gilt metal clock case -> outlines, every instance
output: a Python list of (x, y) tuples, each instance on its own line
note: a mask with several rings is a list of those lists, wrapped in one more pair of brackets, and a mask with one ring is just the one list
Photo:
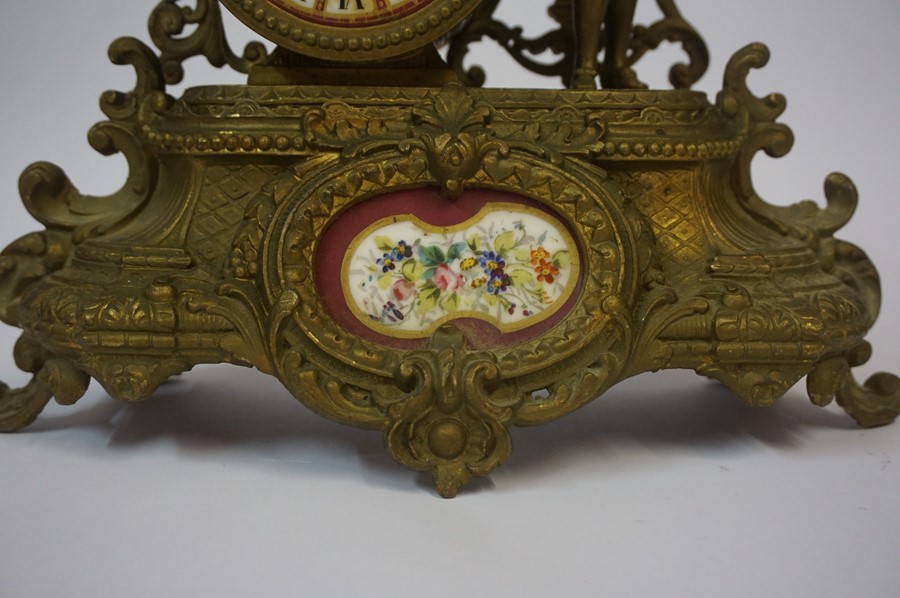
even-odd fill
[[(158, 51), (133, 38), (119, 38), (110, 47), (111, 60), (134, 68), (137, 82), (132, 92), (103, 94), (100, 105), (108, 119), (90, 130), (93, 148), (126, 156), (131, 172), (121, 191), (104, 198), (81, 194), (59, 167), (42, 161), (27, 168), (19, 183), (24, 205), (44, 228), (13, 241), (0, 256), (0, 319), (23, 330), (15, 351), (16, 364), (34, 375), (27, 387), (0, 392), (0, 430), (12, 431), (30, 424), (48, 402), (75, 403), (93, 377), (116, 399), (145, 400), (168, 378), (204, 362), (251, 366), (277, 377), (297, 399), (319, 414), (350, 425), (379, 430), (397, 462), (432, 474), (440, 494), (451, 497), (474, 475), (486, 475), (511, 456), (510, 426), (540, 424), (572, 413), (624, 378), (665, 368), (686, 368), (719, 380), (749, 405), (768, 406), (806, 375), (811, 401), (822, 406), (835, 399), (863, 426), (887, 425), (900, 413), (900, 379), (883, 372), (858, 385), (849, 371), (867, 360), (872, 349), (864, 339), (882, 307), (878, 274), (862, 248), (834, 236), (856, 209), (857, 192), (847, 176), (832, 173), (825, 181), (826, 205), (771, 206), (754, 191), (749, 168), (756, 152), (784, 155), (794, 139), (779, 119), (786, 102), (777, 93), (758, 98), (745, 83), (751, 70), (766, 65), (769, 51), (759, 43), (745, 47), (731, 59), (715, 99), (689, 89), (708, 65), (707, 47), (671, 1), (658, 1), (664, 17), (650, 27), (633, 27), (624, 0), (608, 15), (609, 3), (556, 1), (550, 9), (560, 28), (531, 41), (493, 18), (498, 1), (371, 2), (223, 0), (243, 21), (289, 50), (345, 61), (383, 57), (416, 49), (463, 23), (450, 37), (447, 61), (415, 67), (438, 71), (445, 85), (425, 86), (409, 66), (379, 72), (391, 85), (359, 85), (385, 64), (334, 66), (343, 85), (256, 84), (194, 87), (173, 98), (167, 87), (182, 80), (182, 61), (198, 55), (251, 75), (275, 64), (286, 81), (310, 65), (253, 43), (240, 57), (226, 45), (218, 2), (199, 0), (194, 9), (166, 0), (152, 12), (150, 32)], [(579, 89), (481, 89), (483, 72), (464, 65), (471, 42), (491, 36), (524, 67), (571, 82)], [(603, 25), (607, 40), (629, 33), (628, 59), (595, 72), (578, 60), (597, 39), (576, 48), (574, 9)], [(644, 90), (631, 67), (665, 40), (681, 42), (690, 60), (671, 69), (672, 90)], [(603, 73), (627, 89), (593, 89), (596, 76)], [(556, 51), (558, 63), (533, 62), (543, 50)]]

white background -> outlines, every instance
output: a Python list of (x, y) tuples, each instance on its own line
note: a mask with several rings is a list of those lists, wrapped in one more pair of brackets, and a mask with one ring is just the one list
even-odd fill
[[(513, 431), (516, 449), (509, 463), (449, 501), (437, 498), (427, 478), (396, 465), (383, 450), (381, 436), (323, 421), (303, 409), (275, 380), (240, 368), (203, 367), (166, 385), (151, 400), (134, 406), (114, 401), (95, 385), (75, 407), (50, 406), (28, 431), (0, 437), (0, 596), (279, 596), (283, 595), (450, 596), (740, 596), (895, 597), (900, 590), (900, 425), (863, 432), (834, 405), (823, 410), (808, 404), (801, 383), (771, 409), (748, 409), (721, 387), (683, 371), (629, 380), (578, 413), (550, 425)], [(853, 3), (818, 0), (681, 0), (680, 9), (706, 37), (714, 60), (699, 88), (715, 94), (728, 56), (750, 41), (765, 41), (773, 51), (772, 64), (749, 79), (758, 96), (778, 90), (790, 99), (785, 121), (798, 136), (794, 152), (776, 162), (760, 156), (754, 169), (759, 193), (777, 204), (822, 197), (821, 182), (836, 168), (852, 176), (862, 194), (858, 214), (839, 235), (865, 247), (884, 276), (885, 311), (869, 337), (876, 349), (873, 361), (858, 372), (864, 378), (878, 369), (898, 370), (900, 274), (896, 243), (900, 79), (898, 75), (900, 4), (895, 0), (865, 0)], [(37, 228), (17, 199), (16, 177), (31, 161), (48, 160), (62, 165), (82, 191), (99, 194), (114, 190), (124, 179), (124, 159), (97, 156), (84, 141), (88, 126), (102, 118), (95, 102), (104, 89), (131, 89), (132, 71), (107, 63), (106, 46), (116, 36), (144, 34), (152, 0), (75, 0), (64, 2), (5, 2), (0, 23), (1, 245)], [(543, 1), (507, 1), (507, 13), (536, 35), (545, 28)], [(489, 85), (558, 85), (531, 78), (508, 61), (499, 60)], [(643, 79), (662, 86), (666, 67), (679, 53), (673, 50), (638, 66)], [(188, 68), (189, 82), (238, 81), (234, 75), (208, 71), (198, 58)], [(8, 354), (0, 362), (0, 379), (17, 386), (26, 382)], [(500, 52), (489, 42), (472, 54), (485, 65)], [(16, 331), (3, 327), (1, 344), (11, 350)], [(640, 22), (655, 16), (653, 3), (644, 2)]]

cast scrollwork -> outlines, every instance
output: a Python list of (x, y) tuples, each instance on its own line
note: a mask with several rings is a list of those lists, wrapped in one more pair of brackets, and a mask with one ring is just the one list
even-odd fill
[(511, 381), (505, 380), (494, 356), (487, 352), (467, 351), (465, 336), (450, 323), (436, 331), (427, 350), (408, 353), (397, 367), (393, 384), (379, 386), (373, 394), (373, 401), (384, 410), (389, 421), (385, 436), (388, 449), (397, 461), (413, 469), (430, 471), (440, 494), (448, 498), (456, 495), (460, 486), (466, 483), (474, 475), (486, 475), (510, 457), (512, 447), (507, 425), (512, 420), (525, 395)]
[[(793, 143), (793, 135), (788, 127), (775, 121), (785, 110), (786, 100), (779, 93), (758, 98), (748, 88), (746, 79), (751, 69), (766, 66), (770, 56), (767, 48), (761, 44), (751, 44), (736, 53), (727, 66), (723, 89), (715, 100), (719, 110), (732, 121), (738, 135), (744, 136), (746, 140), (732, 167), (735, 188), (742, 206), (759, 222), (780, 234), (806, 244), (817, 257), (822, 271), (832, 275), (845, 285), (844, 289), (810, 294), (813, 310), (803, 322), (788, 323), (787, 330), (820, 332), (843, 326), (860, 338), (876, 319), (881, 305), (880, 283), (876, 270), (864, 252), (853, 244), (835, 238), (834, 234), (849, 221), (857, 206), (858, 194), (851, 180), (843, 174), (833, 173), (826, 178), (824, 187), (826, 202), (824, 209), (810, 199), (788, 206), (775, 206), (765, 201), (754, 190), (750, 172), (752, 159), (761, 150), (774, 158), (787, 154)], [(766, 384), (742, 378), (731, 386), (735, 389), (755, 386), (772, 389), (753, 401), (765, 404), (774, 400), (809, 370), (808, 389), (811, 400), (818, 405), (827, 404), (836, 396), (840, 405), (863, 426), (887, 424), (900, 414), (900, 383), (895, 375), (884, 373), (875, 374), (862, 386), (854, 380), (850, 369), (867, 362), (872, 349), (868, 343), (862, 342), (838, 356), (825, 356), (807, 366), (799, 365), (793, 377), (777, 380), (773, 377), (783, 376), (774, 370)], [(771, 319), (777, 312), (770, 304), (759, 311), (769, 320), (753, 328), (767, 331), (777, 324)]]
[[(596, 87), (595, 79), (599, 73), (604, 88), (643, 88), (632, 68), (647, 52), (656, 49), (664, 41), (681, 44), (690, 62), (675, 64), (670, 71), (670, 81), (676, 89), (689, 89), (705, 72), (709, 64), (709, 54), (703, 39), (677, 8), (673, 0), (656, 0), (663, 17), (649, 26), (633, 24), (635, 0), (557, 0), (547, 11), (559, 27), (534, 38), (525, 38), (521, 27), (510, 27), (493, 16), (501, 0), (488, 0), (480, 5), (467, 23), (451, 40), (447, 60), (468, 86), (482, 86), (486, 80), (486, 74), (480, 66), (465, 67), (470, 45), (484, 38), (494, 39), (519, 64), (538, 75), (560, 77), (564, 84), (575, 88), (592, 89)], [(554, 62), (541, 61), (541, 56), (548, 53), (562, 57)], [(597, 61), (601, 48), (605, 51), (602, 66)]]
[[(449, 61), (463, 81), (439, 87), (289, 84), (193, 86), (175, 100), (166, 87), (182, 81), (184, 62), (195, 55), (245, 73), (267, 57), (262, 44), (249, 44), (241, 57), (226, 42), (219, 2), (162, 0), (151, 15), (150, 32), (159, 53), (134, 38), (120, 38), (109, 47), (112, 63), (133, 67), (137, 79), (131, 92), (105, 92), (99, 103), (108, 120), (90, 129), (89, 142), (100, 154), (123, 154), (130, 170), (122, 188), (105, 198), (81, 194), (59, 167), (42, 161), (27, 168), (20, 180), (21, 200), (44, 229), (22, 236), (0, 253), (0, 320), (23, 329), (14, 353), (18, 367), (33, 376), (21, 390), (0, 385), (0, 432), (28, 425), (52, 398), (69, 405), (82, 397), (92, 376), (116, 399), (142, 401), (169, 377), (201, 363), (233, 363), (275, 375), (298, 400), (317, 413), (345, 424), (381, 431), (396, 462), (431, 474), (441, 495), (450, 497), (475, 476), (485, 476), (511, 456), (510, 426), (541, 424), (575, 411), (626, 377), (665, 368), (689, 368), (723, 382), (750, 405), (769, 405), (807, 373), (809, 398), (818, 406), (836, 400), (863, 426), (886, 425), (900, 414), (900, 378), (879, 372), (860, 385), (850, 374), (872, 352), (864, 336), (882, 308), (878, 274), (863, 250), (834, 236), (856, 209), (857, 192), (849, 178), (835, 173), (826, 178), (824, 208), (811, 201), (773, 207), (755, 192), (749, 170), (758, 151), (782, 157), (794, 142), (790, 129), (778, 122), (786, 103), (778, 94), (757, 98), (747, 86), (747, 74), (769, 60), (765, 46), (751, 44), (732, 57), (715, 104), (689, 89), (709, 64), (706, 46), (670, 0), (656, 0), (663, 18), (647, 28), (633, 23), (635, 0), (555, 0), (549, 11), (559, 27), (533, 39), (493, 18), (500, 0), (485, 0), (450, 38)], [(485, 81), (481, 71), (463, 66), (470, 44), (485, 37), (494, 39), (528, 70), (561, 78), (575, 90), (472, 89)], [(444, 284), (447, 271), (459, 276), (437, 316), (427, 311), (429, 339), (368, 326), (401, 313), (390, 300), (407, 301), (400, 283)], [(689, 60), (669, 71), (674, 90), (643, 90), (632, 67), (664, 41), (680, 43)], [(412, 256), (425, 238), (469, 221), (493, 208), (504, 232), (450, 240), (458, 250)], [(454, 290), (466, 284), (486, 292), (477, 299), (520, 319), (504, 329), (459, 308)], [(392, 238), (363, 247), (360, 235), (420, 217), (435, 224), (412, 244)], [(381, 284), (374, 311), (354, 312), (348, 288), (369, 290)], [(566, 295), (551, 295), (555, 264), (546, 262), (549, 234), (564, 238), (556, 283)], [(513, 304), (503, 285), (530, 293), (528, 301), (548, 310), (544, 320)], [(390, 72), (442, 67), (405, 56)], [(289, 60), (261, 65), (279, 69), (313, 69), (314, 60)], [(545, 218), (559, 228), (534, 234), (532, 223)], [(496, 240), (522, 230), (514, 245)], [(359, 274), (343, 275), (362, 256)]]
[[(251, 66), (267, 58), (267, 50), (261, 42), (251, 42), (245, 48), (242, 55), (238, 56), (230, 47), (225, 37), (221, 10), (218, 0), (196, 0), (196, 7), (178, 6), (179, 0), (163, 0), (151, 13), (149, 27), (151, 38), (160, 52), (160, 59), (166, 83), (171, 84), (180, 83), (184, 76), (183, 61), (194, 56), (203, 56), (215, 67), (229, 66), (240, 73), (248, 73)], [(196, 27), (190, 35), (179, 37), (187, 27)]]
[[(19, 308), (22, 298), (33, 285), (48, 279), (68, 265), (76, 248), (86, 241), (114, 231), (143, 207), (155, 191), (159, 172), (157, 159), (144, 144), (140, 131), (144, 106), (157, 113), (168, 105), (159, 58), (144, 44), (134, 38), (119, 38), (110, 45), (109, 54), (112, 63), (130, 65), (135, 69), (136, 81), (134, 89), (126, 93), (109, 91), (101, 96), (100, 107), (111, 120), (94, 125), (87, 137), (91, 146), (104, 156), (122, 152), (128, 162), (129, 174), (122, 188), (109, 196), (97, 197), (80, 193), (61, 168), (48, 162), (38, 162), (25, 169), (19, 180), (20, 195), (27, 211), (47, 229), (29, 234), (10, 244), (0, 256), (0, 317), (10, 324), (21, 326)], [(53, 396), (61, 403), (72, 403), (85, 393), (88, 379), (86, 365), (48, 350), (25, 334), (17, 346), (16, 354), (30, 357), (17, 359), (17, 364), (28, 363), (26, 370), (35, 375), (24, 389), (11, 390), (4, 386), (0, 399), (3, 431), (11, 431), (29, 424)]]
[(490, 122), (492, 111), (486, 104), (476, 102), (463, 85), (453, 84), (443, 89), (428, 106), (414, 108), (412, 112), (412, 123), (419, 132), (417, 138), (403, 143), (400, 150), (406, 152), (415, 148), (422, 151), (431, 174), (439, 184), (444, 194), (450, 198), (458, 197), (465, 189), (465, 181), (471, 178), (483, 165), (489, 154), (505, 155), (509, 153), (509, 146), (494, 135), (486, 126)]
[(839, 405), (861, 426), (872, 427), (886, 425), (894, 421), (900, 414), (900, 378), (890, 373), (879, 372), (870, 376), (864, 384), (857, 383), (851, 372), (851, 368), (863, 365), (871, 358), (872, 348), (868, 342), (864, 342), (852, 350), (844, 354), (826, 359), (818, 363), (807, 379), (807, 388), (811, 401), (818, 406), (825, 406), (836, 398)]

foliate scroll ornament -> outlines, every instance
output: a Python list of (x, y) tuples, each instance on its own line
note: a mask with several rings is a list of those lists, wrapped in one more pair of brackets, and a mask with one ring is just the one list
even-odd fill
[(690, 62), (674, 64), (671, 68), (669, 74), (670, 83), (677, 89), (690, 89), (705, 73), (709, 65), (709, 52), (704, 40), (694, 28), (682, 15), (676, 6), (674, 0), (657, 0), (657, 4), (664, 15), (662, 19), (649, 26), (635, 25), (631, 45), (631, 51), (627, 61), (630, 67), (640, 60), (648, 51), (657, 49), (662, 42), (680, 43)]
[(868, 342), (863, 342), (852, 351), (820, 361), (807, 378), (807, 388), (811, 401), (818, 406), (828, 405), (835, 397), (840, 406), (862, 426), (873, 427), (890, 424), (900, 414), (900, 378), (890, 373), (879, 372), (869, 377), (865, 384), (859, 384), (852, 375), (851, 368), (863, 365), (870, 359), (872, 351), (871, 346)]
[[(175, 84), (182, 82), (184, 74), (183, 63), (187, 58), (204, 55), (212, 66), (220, 68), (227, 65), (241, 73), (249, 73), (249, 68), (267, 58), (266, 46), (259, 42), (251, 42), (245, 48), (242, 56), (235, 55), (226, 40), (219, 0), (197, 0), (194, 8), (178, 5), (180, 0), (163, 0), (150, 15), (149, 29), (152, 40), (161, 53), (160, 57), (166, 83)], [(186, 27), (196, 27), (190, 35), (181, 37)]]
[(755, 191), (751, 176), (751, 161), (760, 150), (773, 157), (783, 157), (793, 146), (793, 135), (788, 127), (775, 121), (786, 108), (786, 99), (777, 93), (759, 99), (749, 90), (746, 80), (751, 69), (764, 67), (769, 59), (769, 50), (761, 44), (751, 44), (734, 55), (726, 68), (723, 90), (717, 95), (717, 108), (732, 121), (736, 136), (743, 137), (745, 141), (732, 166), (732, 180), (738, 199), (750, 215), (778, 233), (804, 242), (817, 254), (823, 270), (835, 276), (860, 295), (868, 309), (868, 324), (873, 323), (880, 309), (880, 284), (876, 270), (863, 251), (850, 243), (834, 238), (834, 234), (850, 220), (857, 206), (858, 194), (853, 182), (844, 174), (834, 173), (827, 176), (824, 183), (825, 207), (821, 208), (815, 201), (807, 200), (788, 206), (775, 206), (765, 201)]
[(489, 155), (502, 156), (509, 154), (509, 146), (498, 139), (487, 127), (491, 120), (492, 110), (487, 104), (476, 101), (464, 86), (457, 84), (450, 84), (434, 97), (430, 105), (417, 107), (412, 110), (415, 138), (401, 145), (401, 151), (421, 151), (432, 175), (439, 184), (445, 195), (451, 198), (460, 196), (464, 189), (464, 181), (473, 177)]
[(135, 119), (146, 102), (151, 101), (158, 105), (167, 103), (165, 96), (165, 83), (161, 63), (152, 49), (136, 38), (125, 37), (115, 40), (109, 47), (108, 53), (111, 63), (118, 65), (130, 65), (135, 69), (136, 81), (134, 89), (128, 92), (108, 91), (101, 95), (100, 108), (109, 119), (121, 121)]
[[(524, 402), (517, 410), (515, 423), (519, 425), (535, 425), (559, 418), (585, 405), (622, 379), (634, 347), (637, 330), (636, 321), (628, 307), (619, 297), (612, 296), (604, 298), (595, 309), (606, 318), (602, 324), (591, 323), (581, 332), (591, 340), (577, 355), (566, 361), (568, 376), (555, 375), (542, 392), (534, 393), (529, 401)], [(530, 385), (522, 384), (529, 390), (536, 390)]]
[(155, 189), (158, 177), (158, 160), (144, 143), (141, 134), (141, 121), (147, 111), (154, 113), (162, 111), (168, 106), (170, 98), (165, 94), (159, 60), (147, 46), (133, 38), (118, 38), (109, 47), (109, 57), (113, 63), (130, 65), (135, 69), (136, 81), (135, 88), (127, 93), (112, 91), (105, 92), (100, 99), (100, 107), (111, 120), (99, 123), (89, 131), (88, 141), (95, 150), (105, 156), (122, 153), (127, 161), (129, 169), (128, 177), (121, 189), (107, 196), (99, 197), (81, 194), (61, 169), (52, 163), (39, 162), (28, 167), (20, 177), (19, 188), (23, 203), (33, 217), (49, 229), (70, 232), (72, 241), (76, 244), (111, 231), (131, 216), (145, 204)]
[(19, 326), (18, 310), (21, 297), (25, 290), (36, 282), (63, 267), (70, 254), (72, 247), (70, 235), (62, 231), (49, 230), (30, 233), (13, 242), (0, 253), (0, 320), (12, 326)]
[[(313, 411), (325, 417), (358, 427), (380, 429), (386, 424), (383, 414), (371, 401), (371, 392), (353, 381), (365, 382), (368, 377), (360, 376), (360, 372), (346, 369), (339, 376), (318, 367), (317, 361), (310, 361), (310, 355), (316, 353), (313, 348), (305, 347), (301, 342), (291, 347), (287, 338), (293, 320), (304, 307), (300, 294), (293, 290), (285, 290), (270, 309), (266, 324), (269, 331), (267, 349), (276, 373), (289, 390)], [(384, 378), (376, 378), (380, 383)]]
[[(551, 14), (561, 26), (536, 38), (524, 38), (522, 27), (510, 27), (493, 17), (500, 0), (485, 0), (479, 6), (461, 30), (454, 34), (451, 40), (448, 55), (448, 61), (467, 86), (481, 87), (486, 81), (486, 74), (482, 67), (476, 65), (468, 68), (464, 64), (470, 45), (479, 41), (486, 37), (495, 41), (503, 48), (521, 65), (528, 70), (543, 76), (557, 76), (567, 83), (572, 73), (572, 58), (574, 54), (571, 9), (567, 2), (567, 14), (557, 15), (560, 11), (554, 6), (551, 10)], [(562, 54), (563, 58), (551, 63), (540, 62), (531, 57), (541, 55), (549, 51), (556, 55)]]
[(304, 113), (302, 119), (305, 143), (311, 148), (336, 151), (344, 158), (357, 158), (400, 147), (409, 152), (416, 150), (423, 157), (429, 152), (430, 164), (449, 172), (467, 172), (481, 160), (487, 159), (496, 162), (495, 157), (506, 154), (509, 148), (521, 149), (561, 166), (567, 156), (590, 158), (604, 152), (607, 124), (599, 113), (583, 111), (570, 104), (553, 105), (542, 109), (497, 110), (479, 94), (455, 82), (422, 99), (411, 109), (393, 106), (360, 108), (337, 100), (326, 101), (321, 107), (311, 108)]
[(750, 406), (759, 407), (772, 405), (802, 378), (809, 370), (809, 365), (771, 364), (724, 363), (717, 361), (696, 368), (697, 373), (713, 378), (722, 382), (740, 399)]
[(504, 379), (495, 357), (491, 353), (466, 351), (464, 334), (450, 323), (435, 332), (428, 350), (409, 352), (394, 373), (394, 384), (380, 386), (373, 394), (374, 402), (385, 411), (389, 422), (386, 432), (386, 443), (394, 458), (400, 463), (414, 469), (430, 471), (440, 494), (445, 497), (454, 497), (459, 488), (474, 475), (486, 475), (510, 456), (512, 447), (507, 425), (513, 418), (524, 397), (514, 383)]
[(348, 158), (367, 155), (396, 143), (408, 135), (410, 121), (408, 109), (400, 107), (359, 108), (340, 101), (325, 102), (321, 107), (313, 107), (304, 112), (302, 118), (305, 142), (311, 147), (326, 150), (340, 151), (341, 155)]
[(260, 271), (260, 260), (265, 236), (276, 210), (292, 194), (300, 178), (319, 170), (334, 162), (334, 156), (323, 155), (304, 162), (291, 171), (280, 174), (264, 184), (256, 195), (250, 200), (242, 222), (238, 228), (232, 245), (229, 266), (234, 278), (250, 281), (255, 280)]
[[(23, 334), (15, 346), (16, 363), (22, 369), (33, 374), (31, 381), (23, 388), (11, 389), (0, 381), (0, 432), (14, 431), (30, 424), (54, 395), (61, 403), (72, 404), (85, 393), (88, 383), (87, 376), (76, 369), (70, 361), (50, 356), (40, 345)], [(22, 296), (34, 284), (66, 265), (73, 246), (71, 234), (67, 231), (52, 227), (45, 231), (31, 233), (13, 242), (0, 255), (0, 319), (11, 325), (19, 326), (19, 309)]]
[(117, 354), (108, 354), (96, 355), (84, 354), (77, 367), (87, 372), (100, 383), (111, 396), (124, 401), (135, 402), (145, 400), (162, 384), (174, 375), (190, 370), (193, 365), (188, 359), (175, 356), (169, 358), (149, 357), (139, 355)]
[(816, 248), (820, 237), (830, 237), (848, 222), (856, 208), (858, 197), (854, 184), (844, 175), (837, 173), (830, 174), (825, 181), (826, 208), (822, 209), (814, 201), (808, 200), (789, 206), (777, 206), (770, 204), (758, 195), (754, 188), (751, 175), (751, 162), (759, 150), (774, 158), (785, 156), (793, 146), (794, 136), (787, 126), (776, 121), (786, 108), (786, 99), (780, 94), (770, 94), (763, 98), (756, 97), (746, 84), (750, 70), (765, 67), (771, 54), (763, 44), (755, 43), (744, 47), (731, 58), (726, 68), (723, 89), (717, 96), (716, 105), (720, 112), (732, 121), (736, 136), (746, 139), (733, 165), (733, 178), (739, 198), (747, 210), (760, 221), (782, 234), (798, 238)]
[[(145, 44), (133, 38), (121, 38), (110, 44), (109, 55), (112, 63), (132, 65), (136, 74), (135, 89), (126, 93), (110, 91), (101, 96), (100, 107), (111, 120), (93, 126), (88, 136), (91, 146), (104, 156), (122, 152), (128, 162), (129, 174), (122, 188), (109, 196), (99, 197), (81, 194), (61, 169), (52, 163), (39, 162), (28, 167), (20, 177), (19, 192), (26, 208), (47, 230), (29, 234), (12, 243), (0, 257), (0, 318), (14, 325), (20, 325), (18, 311), (20, 300), (33, 284), (48, 277), (66, 265), (77, 245), (115, 230), (144, 206), (155, 190), (158, 176), (158, 162), (142, 141), (140, 121), (145, 110), (160, 112), (168, 106), (169, 99), (165, 94), (161, 67), (158, 58)], [(48, 353), (23, 335), (16, 349), (17, 363), (35, 376), (24, 389), (10, 390), (4, 386), (0, 399), (0, 430), (9, 431), (27, 425), (54, 395), (59, 402), (72, 403), (86, 391), (88, 376), (74, 362)]]
[[(464, 63), (471, 44), (486, 38), (496, 41), (515, 61), (528, 70), (539, 75), (558, 77), (566, 84), (570, 83), (574, 67), (577, 42), (574, 28), (573, 3), (580, 0), (556, 0), (548, 12), (559, 27), (532, 38), (525, 38), (521, 27), (511, 27), (493, 17), (500, 0), (489, 0), (482, 3), (464, 27), (452, 37), (447, 59), (466, 85), (480, 87), (486, 82), (486, 72), (479, 66), (466, 67)], [(678, 10), (673, 0), (656, 0), (663, 17), (649, 26), (633, 25), (630, 47), (626, 62), (629, 67), (638, 62), (648, 51), (656, 49), (664, 41), (681, 44), (689, 59), (688, 63), (678, 63), (671, 68), (669, 78), (675, 89), (688, 89), (703, 76), (709, 64), (709, 54), (705, 43), (700, 35)], [(543, 61), (539, 58), (546, 53), (562, 57), (554, 61)], [(603, 37), (605, 32), (597, 31), (598, 37)]]
[(509, 154), (509, 145), (499, 140), (490, 126), (495, 113), (488, 104), (475, 98), (464, 85), (452, 83), (408, 111), (392, 108), (365, 113), (344, 104), (331, 104), (323, 108), (311, 110), (303, 119), (307, 143), (314, 147), (337, 149), (346, 157), (359, 157), (379, 151), (397, 149), (412, 156), (414, 163), (425, 166), (448, 198), (458, 197), (464, 190), (464, 181), (473, 177), (488, 157)]
[(69, 405), (74, 403), (88, 390), (89, 378), (68, 359), (50, 356), (38, 343), (23, 335), (16, 344), (14, 355), (18, 367), (33, 374), (31, 381), (22, 389), (11, 389), (0, 381), (0, 432), (11, 432), (27, 426), (34, 420), (53, 397), (61, 404)]
[(760, 99), (750, 91), (746, 81), (751, 69), (764, 67), (769, 61), (769, 51), (763, 44), (751, 44), (738, 51), (730, 60), (726, 68), (723, 89), (717, 96), (716, 104), (721, 113), (732, 120), (736, 129), (735, 136), (745, 137), (745, 142), (733, 166), (733, 178), (736, 182), (736, 191), (751, 215), (785, 235), (793, 230), (776, 213), (777, 208), (764, 201), (754, 190), (751, 175), (751, 163), (757, 152), (763, 150), (771, 157), (781, 157), (789, 152), (793, 144), (793, 134), (787, 126), (774, 122), (786, 109), (786, 100), (782, 95), (774, 93)]

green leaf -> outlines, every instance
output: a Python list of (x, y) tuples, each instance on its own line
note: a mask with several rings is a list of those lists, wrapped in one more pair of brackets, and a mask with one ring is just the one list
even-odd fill
[(571, 258), (570, 254), (568, 250), (560, 250), (553, 255), (552, 260), (553, 265), (557, 267), (561, 271), (571, 268)]
[(432, 246), (420, 247), (419, 252), (420, 260), (424, 266), (436, 266), (445, 262), (445, 254), (439, 246), (433, 245)]
[(446, 312), (451, 313), (457, 311), (459, 307), (459, 295), (455, 293), (451, 293), (446, 295), (441, 302), (441, 306)]
[(440, 296), (440, 290), (435, 288), (432, 291), (418, 294), (418, 299), (417, 310), (421, 313), (426, 313), (435, 307)]
[(503, 255), (516, 245), (516, 236), (515, 231), (508, 231), (498, 236), (494, 241), (494, 249), (497, 254)]
[(450, 262), (460, 257), (466, 248), (466, 243), (459, 242), (452, 245), (448, 250), (446, 260)]
[(435, 299), (429, 296), (420, 296), (418, 300), (417, 307), (417, 311), (423, 314), (428, 312), (435, 307), (436, 303)]
[(402, 273), (407, 280), (414, 282), (420, 279), (426, 271), (425, 267), (416, 259), (408, 259), (403, 262)]
[(389, 237), (381, 235), (377, 235), (374, 239), (374, 241), (379, 250), (386, 252), (392, 251), (396, 245)]
[(466, 242), (468, 246), (472, 252), (478, 252), (480, 244), (480, 236), (476, 233), (472, 233), (468, 238)]
[(387, 290), (391, 285), (393, 281), (393, 277), (392, 273), (386, 273), (379, 277), (378, 282), (379, 287), (383, 290)]
[(512, 254), (514, 258), (518, 261), (523, 262), (530, 262), (531, 258), (531, 250), (527, 248), (515, 250)]
[(511, 280), (514, 285), (521, 286), (525, 286), (534, 282), (535, 278), (533, 272), (525, 268), (513, 268), (508, 271)]

